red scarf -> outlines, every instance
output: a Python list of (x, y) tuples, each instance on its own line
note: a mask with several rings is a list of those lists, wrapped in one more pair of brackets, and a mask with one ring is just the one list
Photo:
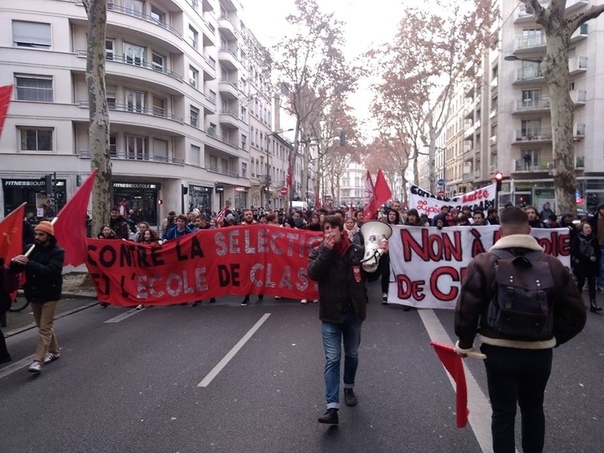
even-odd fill
[(338, 242), (334, 244), (334, 250), (340, 257), (344, 256), (344, 255), (350, 246), (351, 242), (347, 234), (342, 234), (341, 236), (341, 240)]

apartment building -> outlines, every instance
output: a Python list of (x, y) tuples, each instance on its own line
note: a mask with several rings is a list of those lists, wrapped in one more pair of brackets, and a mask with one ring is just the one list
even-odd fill
[[(259, 188), (257, 175), (265, 175), (261, 153), (267, 153), (271, 131), (271, 99), (261, 81), (269, 76), (252, 67), (247, 56), (242, 7), (237, 0), (108, 0), (106, 81), (110, 120), (110, 150), (112, 159), (114, 204), (134, 210), (139, 218), (155, 223), (171, 210), (179, 212), (195, 207), (203, 210), (218, 211), (228, 202), (239, 208), (261, 203), (251, 190)], [(40, 215), (39, 207), (48, 203), (43, 180), (45, 174), (56, 173), (54, 204), (60, 208), (90, 171), (90, 156), (88, 140), (88, 99), (85, 79), (87, 20), (84, 8), (79, 0), (24, 0), (20, 2), (3, 2), (0, 6), (0, 85), (14, 84), (13, 95), (0, 141), (0, 214), (5, 215), (25, 201), (30, 215)]]
[[(458, 86), (465, 84), (463, 109), (451, 110), (445, 138), (447, 156), (444, 177), (447, 181), (447, 195), (471, 190), (492, 182), (495, 171), (501, 171), (505, 178), (499, 198), (500, 205), (510, 202), (517, 205), (530, 204), (541, 208), (546, 201), (554, 204), (552, 129), (548, 88), (540, 68), (540, 62), (546, 52), (546, 38), (542, 27), (535, 23), (531, 11), (519, 2), (499, 2), (500, 20), (496, 25), (499, 36), (499, 49), (484, 53), (477, 84), (469, 84), (464, 80), (458, 81)], [(604, 199), (604, 131), (598, 124), (604, 111), (603, 82), (598, 56), (598, 41), (604, 33), (604, 18), (600, 17), (586, 23), (572, 35), (569, 58), (570, 82), (569, 91), (573, 100), (575, 116), (573, 130), (576, 157), (575, 167), (578, 183), (577, 194), (577, 207), (591, 211)], [(567, 0), (566, 14), (578, 13), (596, 4), (596, 0)], [(462, 124), (462, 138), (452, 139), (454, 126)], [(453, 105), (459, 107), (463, 104), (457, 89)], [(460, 174), (458, 167), (460, 149), (462, 153), (463, 169)]]

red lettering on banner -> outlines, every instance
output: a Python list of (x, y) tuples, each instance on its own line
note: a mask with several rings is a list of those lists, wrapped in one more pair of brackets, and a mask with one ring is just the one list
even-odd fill
[(440, 207), (436, 206), (428, 206), (429, 202), (428, 200), (418, 200), (416, 209), (420, 212), (425, 212), (428, 217), (432, 217), (431, 213), (432, 214), (435, 214), (440, 213)]
[(560, 234), (557, 232), (551, 232), (550, 237), (546, 237), (537, 239), (537, 241), (544, 249), (544, 253), (549, 254), (556, 257), (561, 256), (570, 256), (570, 234), (566, 233)]
[(471, 256), (474, 257), (481, 253), (485, 252), (484, 246), (482, 243), (480, 230), (476, 228), (471, 228), (470, 232), (474, 238), (472, 245)]
[(489, 197), (489, 191), (487, 190), (477, 190), (473, 192), (462, 196), (462, 204), (479, 201), (482, 200), (487, 200)]
[(416, 253), (423, 261), (450, 261), (453, 259), (456, 261), (462, 261), (463, 255), (461, 241), (461, 231), (449, 231), (430, 234), (429, 229), (422, 229), (421, 234), (421, 243), (418, 243), (414, 238), (410, 230), (402, 229), (400, 231), (403, 248), (403, 256), (405, 261), (411, 261), (412, 257), (412, 252)]
[(435, 269), (430, 278), (430, 289), (432, 293), (438, 300), (448, 302), (455, 300), (457, 298), (459, 291), (458, 287), (451, 285), (449, 281), (448, 281), (443, 285), (450, 290), (447, 292), (441, 291), (439, 287), (439, 279), (443, 276), (449, 276), (452, 281), (457, 282), (461, 281), (458, 269), (450, 266), (446, 266)]
[(397, 295), (399, 299), (404, 300), (411, 299), (419, 301), (423, 300), (426, 297), (423, 293), (423, 288), (425, 284), (425, 280), (412, 281), (405, 275), (397, 275)]

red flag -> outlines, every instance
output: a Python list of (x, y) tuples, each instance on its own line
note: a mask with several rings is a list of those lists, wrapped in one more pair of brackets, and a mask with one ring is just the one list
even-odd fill
[(64, 265), (70, 265), (76, 266), (85, 263), (87, 257), (86, 234), (87, 207), (93, 187), (96, 174), (99, 169), (95, 169), (58, 214), (57, 219), (54, 224), (55, 235), (57, 242), (65, 251), (65, 258)]
[(376, 218), (376, 212), (380, 205), (376, 203), (375, 190), (369, 171), (367, 171), (365, 189), (365, 204), (363, 209), (364, 213), (363, 221), (371, 220)]
[(350, 218), (354, 218), (354, 210), (352, 201), (351, 200), (350, 205), (348, 211), (348, 217)]
[(2, 132), (4, 121), (6, 117), (8, 109), (13, 88), (13, 85), (8, 85), (0, 87), (0, 137)]
[(315, 210), (318, 210), (322, 208), (322, 205), (320, 196), (318, 192), (315, 195)]
[(13, 211), (0, 222), (0, 257), (5, 259), (7, 262), (15, 256), (21, 254), (24, 246), (22, 242), (23, 228), (23, 224), (25, 213), (25, 209), (26, 203), (24, 203)]
[(392, 193), (386, 180), (383, 174), (381, 169), (378, 169), (376, 180), (374, 187), (374, 191), (377, 205), (380, 206), (386, 202), (392, 197)]
[(292, 160), (291, 156), (289, 156), (289, 160), (287, 173), (286, 178), (286, 185), (289, 193), (290, 192), (291, 193), (293, 178)]
[(434, 348), (437, 355), (444, 366), (455, 381), (456, 385), (456, 406), (457, 428), (464, 428), (467, 424), (469, 413), (467, 406), (467, 388), (464, 369), (462, 359), (455, 351), (453, 346), (432, 341), (430, 343)]

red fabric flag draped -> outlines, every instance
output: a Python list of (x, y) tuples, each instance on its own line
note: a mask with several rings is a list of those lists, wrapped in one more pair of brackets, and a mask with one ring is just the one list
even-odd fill
[(469, 413), (467, 406), (467, 388), (464, 369), (462, 359), (455, 351), (453, 346), (432, 341), (430, 343), (434, 348), (437, 355), (444, 366), (455, 381), (456, 385), (456, 419), (458, 428), (464, 428), (467, 424)]
[(318, 210), (322, 208), (321, 198), (318, 192), (315, 195), (315, 210)]
[(21, 254), (24, 246), (22, 242), (23, 228), (23, 224), (25, 213), (25, 209), (26, 203), (24, 203), (13, 211), (0, 222), (0, 257), (5, 259), (7, 262), (15, 256)]
[(354, 218), (354, 210), (352, 201), (351, 200), (350, 205), (348, 211), (348, 217), (350, 218)]
[(0, 87), (0, 137), (2, 132), (3, 126), (7, 113), (13, 88), (13, 85), (8, 85)]
[(86, 237), (86, 221), (88, 204), (93, 187), (96, 174), (99, 169), (95, 169), (58, 214), (57, 219), (54, 224), (55, 236), (59, 245), (65, 250), (65, 257), (64, 266), (70, 265), (77, 266), (86, 262), (87, 254)]
[(288, 168), (286, 178), (286, 184), (288, 191), (288, 193), (291, 193), (293, 178), (292, 160), (291, 156), (289, 157)]
[(381, 169), (378, 170), (374, 187), (374, 192), (376, 200), (378, 207), (385, 203), (392, 197), (392, 193), (386, 180), (383, 174)]
[(379, 204), (377, 204), (374, 185), (369, 171), (367, 171), (365, 189), (365, 203), (363, 211), (364, 213), (363, 221), (371, 220), (376, 218), (376, 212), (379, 207)]

